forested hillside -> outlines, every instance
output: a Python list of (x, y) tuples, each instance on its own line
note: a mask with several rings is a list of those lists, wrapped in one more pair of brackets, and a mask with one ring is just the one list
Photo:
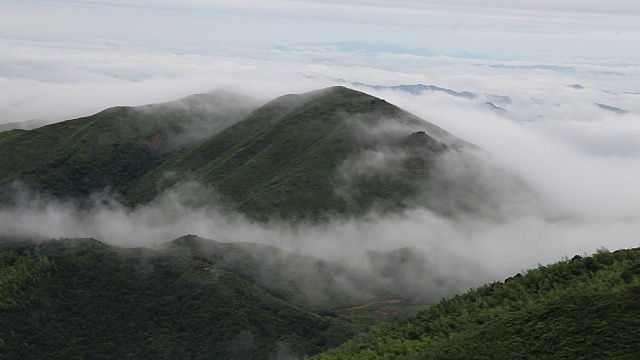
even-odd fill
[(511, 277), (502, 282), (487, 284), (464, 294), (445, 299), (438, 304), (396, 323), (376, 328), (338, 348), (316, 357), (324, 360), (339, 359), (636, 359), (640, 349), (640, 248), (611, 252), (603, 250), (590, 257), (577, 256), (548, 266), (542, 266)]
[[(387, 290), (358, 282), (364, 279), (336, 265), (285, 253), (275, 256), (277, 249), (248, 244), (223, 244), (188, 236), (163, 245), (156, 250), (116, 248), (90, 239), (74, 239), (47, 241), (37, 245), (4, 239), (2, 243), (0, 275), (0, 353), (7, 358), (67, 358), (77, 356), (101, 358), (108, 354), (134, 358), (241, 358), (256, 359), (310, 355), (324, 351), (317, 359), (427, 359), (600, 358), (633, 359), (640, 350), (640, 249), (610, 251), (602, 250), (590, 257), (577, 256), (548, 266), (542, 266), (446, 299), (416, 314), (385, 325), (379, 325), (417, 307), (410, 304), (395, 304), (403, 301)], [(368, 302), (334, 282), (340, 277), (351, 276), (353, 284), (373, 291)], [(305, 287), (305, 282), (322, 292), (315, 300)], [(288, 269), (297, 273), (278, 272), (278, 268)]]
[[(334, 283), (339, 272), (346, 273), (332, 264), (286, 254), (279, 250), (245, 245), (222, 244), (192, 237), (184, 237), (153, 250), (117, 248), (92, 239), (68, 239), (47, 241), (37, 244), (5, 239), (0, 244), (0, 359), (67, 359), (71, 358), (186, 359), (264, 359), (286, 356), (298, 357), (328, 349), (363, 331), (372, 317), (361, 322), (335, 313), (333, 309), (356, 305), (363, 300)], [(320, 296), (311, 303), (303, 285), (316, 286), (332, 298)], [(298, 274), (277, 273), (277, 267), (287, 267)], [(267, 258), (283, 260), (278, 264), (266, 264)], [(371, 289), (381, 296), (389, 295), (382, 289)]]

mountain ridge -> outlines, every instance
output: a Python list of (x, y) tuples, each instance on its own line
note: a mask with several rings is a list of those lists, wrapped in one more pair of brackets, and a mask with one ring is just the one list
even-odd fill
[[(114, 107), (89, 117), (71, 120), (28, 131), (0, 133), (0, 151), (13, 151), (0, 164), (0, 200), (11, 201), (13, 183), (22, 182), (24, 187), (46, 192), (56, 197), (72, 196), (82, 200), (92, 193), (107, 188), (120, 195), (125, 204), (133, 206), (150, 202), (164, 191), (187, 182), (199, 183), (216, 191), (222, 204), (257, 219), (280, 218), (292, 221), (325, 219), (332, 214), (360, 216), (375, 207), (387, 212), (405, 208), (412, 195), (421, 190), (425, 179), (436, 185), (439, 177), (430, 177), (436, 167), (430, 165), (430, 170), (403, 174), (402, 161), (389, 163), (384, 170), (377, 167), (356, 176), (346, 174), (345, 161), (366, 154), (393, 152), (400, 154), (404, 151), (403, 139), (420, 130), (435, 142), (446, 146), (426, 147), (420, 152), (428, 162), (436, 161), (438, 154), (450, 150), (462, 153), (473, 146), (439, 128), (379, 98), (343, 87), (332, 87), (303, 94), (282, 96), (250, 112), (245, 103), (255, 103), (235, 95), (222, 94), (194, 95), (178, 101), (135, 108)], [(223, 117), (204, 132), (200, 125), (211, 123), (209, 116)]]
[[(116, 247), (91, 238), (32, 241), (28, 239), (0, 238), (0, 321), (0, 357), (66, 359), (72, 356), (103, 358), (106, 354), (144, 359), (163, 357), (180, 358), (218, 358), (275, 359), (285, 353), (292, 357), (314, 354), (339, 344), (365, 330), (373, 323), (385, 322), (414, 309), (416, 305), (402, 303), (385, 305), (385, 313), (378, 314), (370, 309), (356, 310), (362, 303), (381, 302), (396, 295), (381, 287), (373, 297), (358, 292), (372, 286), (362, 276), (339, 265), (284, 251), (272, 246), (246, 243), (221, 243), (191, 235), (186, 235), (152, 249)], [(347, 284), (339, 283), (350, 273), (362, 283), (350, 292)]]
[(0, 133), (0, 152), (9, 155), (0, 157), (0, 188), (5, 187), (4, 199), (10, 197), (6, 190), (12, 182), (21, 182), (37, 191), (44, 191), (56, 196), (66, 196), (85, 197), (91, 193), (109, 187), (124, 193), (131, 181), (166, 159), (168, 154), (211, 134), (235, 121), (253, 108), (256, 101), (240, 95), (224, 92), (216, 92), (206, 95), (198, 95), (171, 102), (137, 107), (113, 107), (90, 116), (47, 125), (30, 131), (14, 130)]

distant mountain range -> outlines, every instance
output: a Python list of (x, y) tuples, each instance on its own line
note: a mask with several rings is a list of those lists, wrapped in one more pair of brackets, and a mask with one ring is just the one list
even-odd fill
[[(508, 96), (483, 93), (485, 94), (479, 94), (467, 91), (457, 91), (450, 89), (433, 85), (417, 84), (407, 84), (391, 86), (376, 85), (372, 85), (359, 82), (351, 82), (341, 79), (330, 78), (332, 80), (342, 84), (348, 84), (364, 91), (369, 89), (374, 90), (382, 90), (386, 89), (404, 92), (417, 96), (430, 92), (441, 92), (456, 97), (469, 100), (475, 100), (481, 97), (491, 102), (499, 104), (512, 104), (512, 99)], [(314, 79), (323, 77), (319, 77), (301, 74), (307, 78)]]
[[(361, 83), (352, 83), (352, 85), (359, 87), (375, 89), (377, 90), (384, 89), (396, 90), (405, 92), (409, 93), (413, 95), (420, 95), (426, 92), (443, 92), (452, 96), (457, 97), (463, 98), (471, 100), (478, 98), (478, 95), (467, 91), (457, 92), (453, 90), (432, 85), (426, 85), (422, 84), (410, 85), (382, 86), (374, 85), (374, 86)], [(497, 98), (506, 98), (510, 103), (510, 99), (508, 97), (504, 97), (494, 96)]]
[(617, 107), (607, 105), (598, 103), (594, 104), (599, 107), (599, 108), (607, 111), (612, 112), (619, 115), (623, 115), (629, 113), (628, 111), (621, 109)]
[(38, 128), (46, 125), (50, 123), (49, 121), (40, 119), (36, 119), (23, 122), (19, 122), (0, 124), (0, 132), (18, 129), (21, 130), (30, 130)]
[[(443, 93), (454, 97), (468, 100), (479, 101), (488, 109), (500, 115), (509, 116), (508, 106), (513, 104), (513, 100), (510, 96), (485, 93), (478, 93), (467, 91), (458, 91), (434, 85), (416, 84), (407, 84), (387, 86), (379, 85), (372, 85), (359, 82), (351, 82), (341, 79), (330, 79), (339, 83), (348, 84), (364, 91), (370, 90), (390, 90), (404, 92), (416, 96), (423, 95), (429, 93)], [(629, 111), (613, 106), (600, 103), (595, 103), (599, 108), (608, 112), (613, 112), (619, 115), (623, 115), (629, 113)], [(571, 84), (566, 87), (576, 90), (582, 90), (586, 89), (582, 84)], [(531, 98), (531, 102), (539, 104), (543, 100)], [(630, 95), (639, 94), (633, 92), (624, 92), (624, 94)], [(321, 77), (311, 76), (302, 74), (308, 78), (323, 78)], [(538, 116), (531, 119), (542, 118), (542, 116)], [(606, 93), (617, 94), (607, 91), (603, 91)], [(546, 67), (532, 67), (543, 69)]]

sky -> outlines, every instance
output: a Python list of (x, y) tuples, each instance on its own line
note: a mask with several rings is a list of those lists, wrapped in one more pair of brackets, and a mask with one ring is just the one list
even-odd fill
[[(301, 86), (295, 74), (318, 75), (381, 85), (423, 82), (441, 86), (473, 91), (494, 81), (527, 77), (527, 85), (552, 80), (558, 71), (543, 79), (541, 72), (510, 68), (476, 71), (479, 65), (552, 65), (586, 77), (606, 91), (638, 92), (636, 77), (639, 73), (640, 6), (634, 1), (504, 1), (493, 0), (471, 1), (276, 1), (137, 0), (70, 1), (1, 0), (0, 5), (0, 94), (0, 124), (38, 119), (59, 120), (91, 114), (110, 106), (165, 101), (192, 93), (247, 82), (234, 80), (246, 78), (269, 88), (274, 88), (274, 78), (282, 85), (280, 90), (269, 89), (264, 96), (310, 89), (317, 85)], [(559, 74), (563, 80), (579, 82), (581, 77)]]
[[(500, 222), (472, 218), (453, 221), (420, 210), (397, 217), (352, 223), (337, 220), (332, 228), (309, 228), (305, 239), (282, 224), (258, 225), (244, 219), (226, 220), (213, 210), (182, 209), (169, 194), (159, 206), (136, 209), (133, 213), (119, 207), (98, 208), (81, 216), (69, 203), (27, 204), (18, 209), (0, 209), (0, 228), (32, 235), (55, 233), (59, 236), (93, 236), (119, 244), (146, 245), (190, 233), (217, 239), (269, 242), (291, 248), (306, 246), (307, 253), (335, 255), (335, 238), (359, 252), (366, 238), (371, 249), (390, 250), (389, 243), (447, 253), (456, 265), (466, 264), (464, 260), (475, 256), (486, 268), (482, 280), (490, 280), (529, 267), (603, 247), (614, 249), (640, 245), (640, 73), (640, 2), (629, 0), (593, 0), (303, 1), (112, 0), (94, 1), (66, 1), (0, 0), (0, 124), (35, 120), (52, 122), (89, 115), (112, 106), (160, 102), (225, 87), (262, 99), (340, 84), (361, 83), (372, 85), (426, 84), (477, 94), (475, 99), (458, 98), (441, 92), (427, 92), (417, 96), (387, 89), (358, 88), (395, 104), (484, 149), (492, 161), (527, 180), (545, 197), (544, 211), (525, 203), (528, 211)], [(627, 113), (615, 113), (597, 104), (618, 108)], [(236, 232), (238, 220), (244, 225), (241, 234)], [(505, 111), (492, 111), (487, 101)], [(139, 240), (132, 243), (132, 231)]]
[(639, 4), (629, 1), (405, 1), (400, 2), (386, 1), (237, 1), (150, 1), (140, 0), (118, 1), (5, 1), (0, 19), (0, 34), (4, 37), (40, 40), (91, 41), (115, 41), (136, 44), (151, 48), (201, 52), (225, 46), (266, 48), (297, 43), (352, 41), (392, 44), (413, 50), (424, 49), (438, 53), (476, 53), (500, 57), (536, 57), (567, 56), (639, 58), (632, 45), (640, 29), (636, 18), (640, 13)]

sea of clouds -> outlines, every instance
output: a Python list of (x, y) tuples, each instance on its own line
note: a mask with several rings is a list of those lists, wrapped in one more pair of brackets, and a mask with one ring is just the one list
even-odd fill
[[(81, 209), (69, 202), (28, 194), (14, 207), (0, 209), (0, 235), (41, 238), (92, 237), (121, 246), (152, 246), (189, 233), (220, 241), (244, 241), (270, 244), (310, 255), (348, 262), (368, 250), (387, 251), (408, 246), (420, 249), (438, 274), (453, 280), (445, 294), (511, 275), (520, 270), (605, 247), (611, 250), (640, 246), (640, 64), (632, 57), (602, 56), (598, 58), (555, 57), (541, 58), (486, 57), (443, 51), (437, 54), (344, 48), (343, 44), (290, 42), (287, 47), (249, 47), (219, 43), (206, 48), (199, 44), (155, 46), (113, 39), (26, 38), (6, 36), (6, 23), (0, 36), (0, 124), (37, 120), (50, 123), (93, 114), (107, 107), (161, 102), (220, 88), (231, 89), (263, 101), (289, 93), (298, 93), (335, 85), (349, 86), (380, 97), (481, 148), (485, 159), (525, 180), (540, 196), (533, 204), (504, 188), (501, 201), (512, 202), (498, 218), (467, 215), (448, 218), (425, 209), (413, 209), (400, 214), (383, 216), (374, 213), (359, 219), (334, 219), (323, 225), (254, 222), (241, 215), (222, 211), (215, 205), (194, 208), (184, 201), (184, 188), (169, 192), (150, 204), (128, 209), (104, 194), (96, 194), (96, 205)], [(417, 95), (385, 88), (373, 89), (355, 83), (384, 86), (424, 84), (477, 94), (475, 99), (460, 98), (441, 92), (426, 91)], [(586, 39), (583, 17), (557, 35)], [(604, 44), (615, 36), (599, 23), (594, 44)], [(601, 108), (597, 103), (627, 111), (623, 115)], [(538, 36), (529, 28), (525, 36)], [(504, 186), (486, 179), (487, 185)]]

